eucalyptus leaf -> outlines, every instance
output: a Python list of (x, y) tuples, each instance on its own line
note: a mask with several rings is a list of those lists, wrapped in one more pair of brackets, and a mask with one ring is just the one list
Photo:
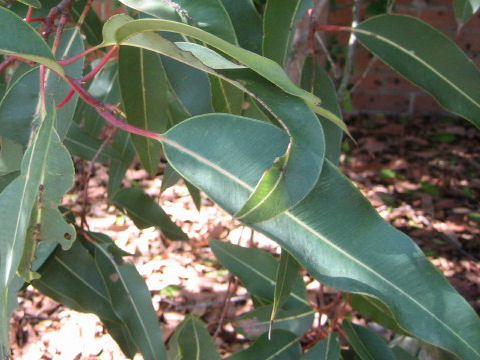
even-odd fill
[(188, 236), (174, 223), (158, 204), (151, 199), (148, 195), (144, 193), (141, 189), (133, 187), (134, 188), (124, 188), (117, 191), (112, 198), (111, 202), (121, 209), (125, 210), (135, 223), (138, 228), (142, 229), (154, 226), (160, 230), (168, 238), (172, 240), (188, 240)]
[(106, 249), (109, 245), (98, 245), (95, 250), (95, 261), (101, 275), (109, 296), (114, 312), (129, 329), (132, 338), (142, 353), (144, 359), (151, 360), (166, 359), (166, 356), (161, 329), (158, 323), (158, 319), (152, 304), (150, 294), (146, 286), (144, 281), (133, 265), (119, 263)]
[(302, 360), (340, 360), (340, 344), (337, 335), (333, 333), (330, 333), (327, 338), (316, 344), (303, 355)]
[(0, 6), (0, 34), (15, 34), (15, 36), (2, 36), (0, 40), (0, 54), (11, 55), (16, 56), (42, 64), (58, 73), (61, 76), (65, 75), (62, 67), (56, 62), (55, 58), (50, 49), (38, 32), (12, 11)]
[(365, 20), (355, 30), (355, 34), (361, 43), (383, 61), (410, 81), (417, 85), (433, 96), (443, 108), (451, 112), (463, 117), (473, 123), (476, 127), (480, 127), (480, 89), (477, 85), (480, 81), (480, 70), (453, 41), (440, 32), (429, 25), (413, 17), (401, 15), (381, 15)]
[(203, 322), (202, 322), (193, 315), (187, 315), (183, 321), (178, 325), (169, 342), (168, 359), (183, 359), (212, 360), (220, 360), (220, 356), (215, 349), (215, 346), (211, 337)]
[(455, 14), (455, 17), (460, 24), (463, 24), (469, 21), (473, 15), (477, 12), (480, 7), (480, 0), (453, 0), (453, 6)]
[(342, 324), (342, 327), (348, 340), (350, 345), (360, 358), (362, 360), (375, 360), (379, 359), (390, 360), (396, 360), (395, 356), (385, 341), (372, 331), (367, 328), (353, 324), (345, 319)]
[[(480, 353), (480, 321), (473, 310), (426, 258), (412, 240), (385, 222), (351, 183), (326, 159), (318, 183), (308, 196), (297, 206), (274, 219), (251, 227), (272, 238), (293, 255), (310, 274), (327, 285), (344, 291), (366, 294), (377, 298), (387, 305), (400, 326), (413, 335), (469, 359), (477, 358)], [(198, 187), (229, 213), (235, 213), (252, 191), (259, 177), (274, 159), (283, 153), (288, 143), (288, 137), (280, 130), (265, 123), (232, 116), (218, 115), (211, 117), (198, 117), (185, 121), (168, 131), (164, 143), (166, 155), (172, 165), (179, 173)], [(208, 147), (203, 146), (211, 137), (214, 133), (217, 140)], [(229, 152), (225, 153), (223, 144), (228, 144)]]
[(258, 338), (257, 341), (246, 350), (240, 351), (227, 358), (227, 360), (235, 360), (266, 359), (284, 360), (299, 359), (301, 356), (301, 347), (296, 335), (284, 330), (274, 330), (272, 333), (272, 340), (268, 340), (268, 334), (265, 334)]

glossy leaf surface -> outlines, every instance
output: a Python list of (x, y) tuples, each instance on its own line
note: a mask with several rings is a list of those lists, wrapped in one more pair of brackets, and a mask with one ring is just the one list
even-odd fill
[[(270, 303), (273, 303), (278, 263), (272, 256), (265, 251), (253, 248), (246, 248), (228, 243), (213, 240), (209, 242), (212, 250), (219, 261), (233, 274), (239, 278), (250, 293)], [(306, 291), (305, 286), (301, 278), (298, 275), (293, 289), (284, 305), (284, 309), (289, 309), (307, 306), (310, 305), (306, 299)]]
[(160, 230), (168, 238), (172, 240), (188, 240), (188, 236), (174, 223), (158, 204), (145, 193), (141, 189), (133, 187), (134, 188), (124, 188), (117, 191), (111, 200), (118, 207), (125, 210), (132, 219), (138, 228), (143, 229), (154, 226)]
[(163, 340), (162, 332), (158, 322), (157, 316), (152, 304), (150, 294), (143, 279), (133, 265), (119, 263), (106, 249), (109, 245), (98, 245), (95, 250), (95, 261), (99, 270), (108, 293), (113, 308), (115, 313), (125, 324), (129, 328), (131, 336), (146, 360), (159, 360), (166, 359), (166, 355)]
[(410, 81), (422, 88), (430, 94), (447, 110), (463, 117), (471, 122), (476, 126), (480, 128), (480, 89), (477, 85), (480, 81), (480, 70), (455, 43), (439, 31), (418, 19), (402, 15), (381, 15), (362, 22), (356, 29), (358, 40), (378, 57)]
[(262, 42), (263, 55), (275, 61), (283, 67), (288, 64), (288, 55), (295, 31), (295, 20), (299, 20), (305, 11), (313, 6), (313, 0), (268, 0), (264, 11), (263, 32), (263, 44)]
[[(378, 298), (387, 304), (402, 328), (418, 337), (456, 353), (465, 358), (474, 359), (479, 356), (480, 321), (472, 309), (427, 259), (411, 239), (382, 220), (371, 206), (347, 179), (332, 165), (326, 160), (319, 182), (309, 195), (299, 205), (274, 219), (252, 227), (274, 239), (288, 251), (316, 278), (326, 284), (344, 291), (365, 293)], [(178, 125), (166, 134), (172, 145), (165, 144), (166, 155), (174, 168), (230, 213), (234, 213), (249, 195), (259, 176), (273, 159), (281, 154), (288, 141), (288, 137), (278, 129), (270, 125), (242, 118), (219, 118), (196, 117)], [(216, 135), (218, 146), (201, 147), (206, 140), (200, 136), (200, 132)], [(232, 151), (225, 153), (221, 147), (224, 140), (231, 149), (242, 149), (242, 152)], [(249, 136), (238, 136), (236, 132), (249, 134)]]
[(361, 360), (374, 360), (378, 359), (395, 360), (395, 356), (385, 341), (372, 331), (365, 327), (353, 324), (351, 322), (344, 320), (342, 327), (349, 342), (349, 343)]
[[(124, 47), (120, 49), (119, 60), (119, 75), (121, 92), (128, 122), (133, 125), (154, 132), (160, 133), (166, 130), (168, 126), (168, 120), (166, 112), (167, 103), (166, 82), (165, 74), (162, 70), (163, 66), (158, 54), (143, 49), (128, 47)], [(160, 144), (156, 141), (137, 135), (132, 135), (132, 141), (138, 156), (146, 171), (152, 175), (156, 174), (160, 160)]]
[(340, 344), (338, 338), (336, 334), (330, 333), (327, 338), (318, 343), (306, 352), (301, 359), (304, 360), (340, 360)]
[[(314, 318), (315, 310), (307, 306), (286, 310), (280, 309), (277, 313), (272, 329), (281, 329), (286, 330), (300, 336), (307, 332), (311, 328)], [(243, 335), (250, 339), (254, 339), (260, 336), (269, 330), (270, 319), (272, 311), (272, 305), (269, 305), (260, 307), (238, 317), (235, 323), (237, 331)]]
[(3, 7), (0, 7), (0, 34), (15, 34), (15, 36), (2, 36), (0, 40), (0, 54), (12, 55), (27, 59), (44, 65), (54, 70), (61, 75), (64, 75), (64, 70), (56, 61), (50, 49), (38, 32), (25, 22), (21, 18), (11, 11)]
[(177, 359), (215, 360), (220, 360), (220, 356), (216, 351), (214, 343), (203, 322), (198, 319), (193, 315), (187, 315), (185, 318), (177, 327), (169, 342), (168, 358), (172, 360)]
[(258, 338), (257, 341), (246, 350), (240, 351), (227, 358), (227, 360), (240, 360), (263, 359), (285, 360), (298, 359), (301, 357), (301, 347), (296, 335), (293, 334), (284, 330), (276, 330), (272, 332), (272, 340), (269, 340), (267, 333)]

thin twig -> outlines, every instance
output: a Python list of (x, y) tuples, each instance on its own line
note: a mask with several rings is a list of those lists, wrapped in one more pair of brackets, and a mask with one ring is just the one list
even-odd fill
[[(351, 32), (349, 39), (348, 46), (347, 56), (342, 79), (337, 92), (338, 100), (340, 103), (343, 101), (347, 88), (348, 84), (353, 68), (354, 58), (356, 47), (356, 36), (354, 32)], [(354, 0), (352, 11), (352, 28), (354, 28), (358, 25), (359, 21), (359, 16), (361, 4), (361, 0)]]
[(217, 337), (223, 327), (226, 315), (228, 312), (229, 307), (230, 303), (230, 300), (234, 293), (235, 293), (238, 286), (238, 279), (231, 276), (230, 276), (226, 295), (224, 301), (224, 303), (222, 313), (217, 326), (216, 330), (213, 335), (213, 337)]
[(375, 55), (369, 62), (367, 65), (367, 66), (363, 72), (362, 73), (360, 77), (351, 88), (350, 93), (353, 93), (361, 83), (367, 76), (371, 69), (378, 59)]
[(79, 29), (81, 27), (91, 7), (93, 0), (88, 0), (82, 12), (77, 21), (76, 25)]

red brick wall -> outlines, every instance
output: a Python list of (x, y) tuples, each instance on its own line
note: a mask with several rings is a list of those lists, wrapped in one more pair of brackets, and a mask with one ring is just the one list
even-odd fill
[[(427, 94), (404, 79), (377, 59), (366, 77), (358, 86), (352, 95), (352, 104), (355, 112), (379, 112), (411, 115), (412, 114), (444, 113), (443, 109)], [(457, 36), (457, 25), (455, 20), (452, 6), (453, 0), (397, 0), (394, 12), (411, 15), (419, 18), (442, 31), (462, 48), (476, 64), (480, 66), (480, 14), (474, 15), (468, 23), (464, 25)], [(338, 9), (330, 12), (329, 24), (351, 25), (351, 0), (337, 0)], [(352, 83), (356, 82), (370, 62), (372, 55), (361, 46), (357, 44), (357, 52), (355, 56), (355, 66), (352, 78)], [(349, 34), (330, 34), (330, 36), (336, 36), (339, 43), (345, 45)], [(365, 9), (361, 10), (361, 18), (365, 18)]]

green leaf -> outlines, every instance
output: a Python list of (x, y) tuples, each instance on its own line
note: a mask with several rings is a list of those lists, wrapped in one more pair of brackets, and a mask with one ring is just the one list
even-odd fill
[(386, 342), (371, 330), (364, 327), (353, 324), (351, 322), (344, 320), (342, 324), (342, 328), (345, 332), (345, 334), (350, 344), (361, 360), (395, 360), (395, 356), (391, 351)]
[(301, 356), (301, 347), (296, 335), (284, 330), (274, 330), (272, 333), (272, 340), (268, 340), (268, 334), (265, 334), (258, 338), (258, 340), (246, 350), (240, 351), (227, 358), (227, 360), (237, 360), (266, 359), (284, 360), (299, 359)]
[[(314, 318), (315, 310), (308, 306), (304, 306), (286, 310), (280, 309), (277, 313), (275, 321), (273, 325), (273, 330), (280, 329), (286, 330), (300, 336), (307, 332), (311, 328)], [(258, 337), (269, 330), (270, 319), (272, 311), (272, 305), (258, 307), (258, 308), (240, 316), (236, 319), (235, 326), (238, 332), (250, 339), (254, 339)]]
[(476, 126), (480, 128), (480, 89), (477, 85), (480, 81), (480, 72), (478, 68), (453, 41), (448, 38), (442, 33), (429, 25), (415, 18), (402, 15), (381, 15), (369, 19), (361, 23), (355, 30), (358, 40), (378, 57), (406, 78), (429, 93), (447, 110), (463, 117), (471, 122)]
[(468, 22), (473, 15), (477, 12), (480, 7), (480, 0), (453, 0), (453, 6), (456, 20), (461, 24)]
[(223, 5), (229, 14), (231, 20), (240, 46), (245, 49), (259, 54), (261, 53), (263, 32), (262, 25), (262, 19), (259, 13), (258, 13), (252, 0), (222, 0)]
[[(91, 136), (87, 133), (75, 123), (72, 123), (70, 127), (69, 132), (64, 141), (65, 145), (73, 156), (77, 156), (84, 160), (91, 161), (95, 156), (102, 145), (102, 141)], [(123, 162), (124, 158), (109, 145), (106, 145), (98, 157), (96, 162), (107, 163), (111, 160), (114, 160)]]
[(175, 61), (165, 56), (162, 56), (162, 62), (164, 65), (168, 80), (171, 86), (171, 89), (180, 102), (183, 108), (188, 112), (189, 116), (212, 112), (211, 86), (207, 75), (203, 72), (177, 61)]
[(202, 322), (193, 315), (190, 314), (186, 316), (184, 320), (177, 327), (169, 342), (168, 359), (176, 359), (220, 360), (220, 356), (215, 349), (215, 346), (211, 337), (203, 322)]
[(231, 84), (226, 81), (210, 75), (210, 79), (212, 88), (212, 102), (215, 112), (221, 112), (234, 114), (239, 115), (241, 114), (244, 96), (243, 92)]
[(288, 132), (291, 137), (291, 142), (284, 156), (275, 159), (273, 166), (263, 174), (256, 188), (242, 208), (235, 214), (236, 218), (246, 223), (260, 222), (269, 219), (294, 206), (308, 194), (315, 184), (321, 172), (325, 150), (325, 145), (322, 127), (315, 115), (302, 100), (283, 92), (247, 69), (230, 71), (224, 73), (240, 82), (260, 101), (269, 109), (276, 119)]
[(163, 210), (162, 208), (140, 189), (135, 187), (133, 188), (124, 188), (117, 191), (111, 200), (111, 202), (121, 209), (127, 212), (128, 216), (132, 219), (137, 227), (142, 229), (154, 226), (161, 231), (168, 238), (172, 240), (188, 240), (188, 236), (175, 224)]
[[(323, 107), (342, 119), (342, 113), (338, 101), (335, 87), (331, 79), (324, 69), (313, 61), (312, 57), (308, 57), (305, 62), (302, 74), (302, 88), (313, 93), (321, 98)], [(340, 154), (343, 132), (341, 128), (322, 116), (318, 116), (324, 132), (326, 150), (325, 157), (338, 166)]]
[[(58, 49), (56, 53), (56, 59), (62, 59), (69, 58), (83, 51), (84, 47), (82, 35), (78, 29), (74, 28), (64, 29), (61, 35)], [(47, 70), (45, 75), (46, 83), (46, 87), (45, 91), (47, 99), (50, 97), (55, 104), (59, 104), (63, 99), (70, 89), (70, 86), (60, 77), (55, 74), (51, 71)], [(57, 110), (57, 116), (56, 131), (62, 140), (68, 132), (71, 123), (72, 121), (78, 97), (75, 93), (68, 103), (61, 108)], [(66, 74), (73, 78), (80, 78), (84, 67), (84, 58), (83, 58), (65, 67), (64, 70)]]
[(0, 40), (0, 54), (11, 55), (16, 56), (42, 64), (51, 69), (57, 72), (60, 76), (64, 76), (64, 70), (56, 61), (50, 49), (37, 31), (25, 22), (21, 18), (11, 11), (3, 7), (0, 7), (0, 34), (15, 34), (15, 36), (2, 36)]
[(201, 209), (201, 197), (200, 192), (194, 185), (189, 182), (185, 180), (185, 184), (197, 210), (200, 211)]
[(168, 188), (176, 184), (181, 178), (180, 174), (178, 174), (168, 162), (165, 167), (164, 172), (162, 178), (161, 188), (160, 191), (161, 193), (167, 189)]
[(299, 265), (295, 258), (291, 256), (288, 252), (282, 249), (280, 262), (277, 270), (273, 304), (270, 320), (269, 332), (270, 332), (278, 311), (290, 294), (296, 281), (297, 281), (299, 274)]
[(417, 358), (411, 355), (410, 354), (410, 353), (398, 346), (394, 346), (396, 347), (391, 348), (391, 350), (395, 356), (396, 360), (417, 360)]
[(379, 300), (375, 298), (360, 294), (352, 294), (350, 298), (350, 306), (361, 314), (383, 326), (389, 329), (393, 330), (398, 334), (407, 334), (399, 325), (396, 321), (388, 307)]
[(132, 337), (146, 360), (166, 359), (165, 349), (163, 342), (162, 332), (158, 322), (158, 319), (152, 304), (150, 294), (143, 279), (133, 265), (118, 263), (106, 249), (106, 245), (98, 245), (95, 250), (95, 261), (102, 277), (115, 313), (126, 325), (129, 329)]
[[(293, 255), (310, 274), (326, 285), (345, 291), (364, 294), (378, 298), (388, 306), (400, 326), (413, 335), (469, 359), (480, 357), (480, 321), (474, 311), (426, 258), (412, 240), (384, 221), (355, 187), (326, 159), (318, 184), (300, 204), (274, 219), (251, 227), (273, 239)], [(289, 138), (280, 130), (266, 123), (230, 116), (216, 115), (216, 118), (198, 117), (183, 122), (166, 133), (168, 144), (164, 140), (166, 156), (174, 168), (230, 214), (235, 213), (253, 190), (258, 178), (275, 158), (283, 154)], [(229, 149), (243, 149), (225, 153), (225, 143)], [(217, 142), (208, 143), (214, 133)]]
[(17, 0), (20, 2), (24, 4), (32, 7), (39, 8), (41, 7), (41, 3), (37, 0)]
[(32, 211), (37, 200), (38, 193), (46, 172), (48, 157), (56, 155), (51, 152), (51, 147), (55, 133), (53, 129), (55, 118), (54, 112), (49, 112), (34, 137), (24, 156), (21, 167), (21, 174), (4, 189), (0, 196), (0, 240), (0, 288), (2, 299), (2, 304), (0, 316), (0, 353), (9, 353), (9, 297), (14, 296), (10, 292), (10, 288), (22, 256)]
[(15, 171), (7, 174), (1, 175), (0, 176), (0, 192), (1, 192), (16, 178), (17, 178), (20, 172), (19, 171)]
[(19, 77), (14, 83), (10, 85), (6, 92), (4, 97), (0, 103), (0, 135), (4, 137), (26, 146), (28, 142), (30, 135), (33, 118), (37, 108), (39, 91), (38, 84), (38, 69), (35, 68), (28, 71)]
[(40, 270), (41, 278), (33, 281), (32, 285), (44, 294), (68, 307), (77, 311), (96, 314), (101, 320), (127, 356), (132, 358), (138, 350), (132, 338), (131, 331), (115, 313), (101, 276), (93, 258), (77, 240), (69, 251), (57, 250)]
[(307, 9), (312, 8), (313, 4), (313, 0), (268, 0), (264, 11), (263, 32), (263, 40), (262, 47), (264, 56), (275, 61), (283, 67), (287, 65), (289, 52), (295, 32), (295, 21), (300, 19)]
[(19, 170), (23, 156), (23, 146), (6, 138), (2, 139), (0, 137), (0, 142), (1, 146), (0, 151), (0, 175), (4, 175), (9, 173), (15, 171)]
[(340, 344), (337, 337), (334, 333), (330, 333), (327, 338), (313, 346), (310, 350), (303, 355), (302, 360), (340, 360)]
[(233, 28), (231, 21), (227, 13), (220, 0), (204, 0), (200, 3), (196, 0), (173, 0), (166, 2), (161, 2), (153, 3), (147, 0), (119, 0), (123, 3), (128, 6), (159, 18), (172, 19), (171, 15), (165, 16), (169, 8), (173, 10), (181, 17), (187, 20), (189, 24), (194, 25), (231, 43), (236, 44), (237, 40)]
[[(217, 258), (231, 273), (239, 278), (250, 293), (264, 300), (268, 303), (273, 303), (276, 281), (276, 275), (279, 264), (272, 256), (265, 251), (254, 248), (245, 248), (232, 244), (214, 240), (210, 240), (210, 244), (211, 248)], [(306, 292), (305, 285), (301, 277), (297, 275), (296, 281), (292, 291), (289, 295), (288, 299), (282, 307), (287, 310), (307, 306), (310, 304), (306, 299)]]
[(127, 171), (128, 166), (132, 163), (135, 153), (133, 146), (131, 142), (130, 134), (119, 129), (114, 136), (112, 147), (122, 157), (123, 161), (112, 159), (109, 168), (109, 178), (107, 188), (108, 198), (112, 198), (115, 193), (120, 189), (123, 179)]
[[(166, 130), (168, 126), (168, 120), (166, 112), (167, 102), (167, 94), (165, 86), (166, 80), (161, 61), (158, 54), (143, 49), (128, 47), (121, 47), (119, 55), (119, 77), (122, 96), (128, 123), (147, 130), (160, 133)], [(145, 170), (153, 176), (157, 173), (160, 160), (161, 147), (158, 142), (138, 135), (132, 135), (132, 142)]]
[[(102, 42), (102, 23), (92, 7), (90, 8), (87, 13), (81, 27), (82, 33), (85, 34), (87, 42), (92, 46), (96, 46)], [(72, 6), (71, 13), (73, 20), (78, 21), (81, 14), (86, 5), (87, 1), (85, 0), (77, 0)]]
[[(118, 104), (121, 102), (120, 88), (118, 78), (118, 66), (117, 62), (109, 61), (100, 71), (89, 84), (88, 91), (94, 98), (103, 103)], [(100, 133), (105, 124), (104, 118), (91, 106), (84, 106), (82, 117), (84, 128), (90, 135), (97, 137)], [(92, 62), (91, 67), (95, 66), (98, 62)]]
[[(302, 98), (308, 103), (315, 107), (319, 100), (317, 97), (297, 87), (288, 77), (280, 66), (273, 61), (256, 54), (240, 48), (200, 29), (184, 24), (165, 20), (153, 19), (142, 19), (128, 22), (116, 29), (115, 34), (115, 43), (124, 43), (128, 44), (128, 39), (139, 33), (151, 31), (163, 31), (174, 32), (197, 39), (215, 48), (237, 60), (244, 65), (250, 68), (288, 93)], [(106, 40), (104, 35), (104, 40), (110, 41), (110, 35)]]

